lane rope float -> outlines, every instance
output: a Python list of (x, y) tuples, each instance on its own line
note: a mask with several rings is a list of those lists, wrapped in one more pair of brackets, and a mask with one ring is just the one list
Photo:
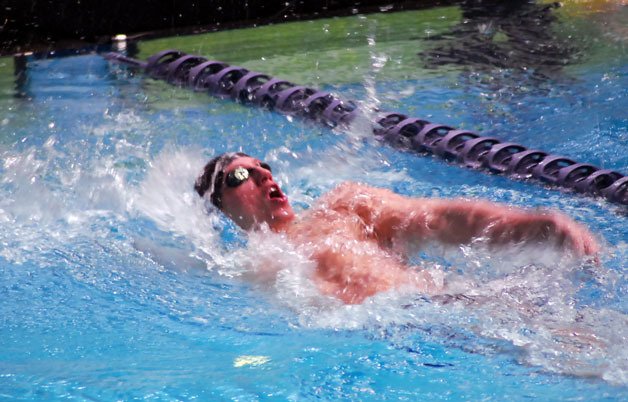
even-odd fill
[[(584, 194), (603, 197), (614, 203), (628, 206), (628, 177), (614, 170), (602, 169), (590, 164), (577, 162), (572, 159), (491, 137), (409, 116), (399, 113), (381, 113), (375, 119), (373, 133), (376, 138), (395, 147), (433, 155), (450, 162), (474, 169), (485, 170), (519, 179), (533, 178), (543, 183)], [(356, 102), (339, 98), (332, 93), (299, 85), (259, 72), (175, 50), (164, 50), (149, 57), (146, 62), (113, 52), (105, 54), (106, 59), (141, 69), (152, 78), (166, 81), (171, 84), (207, 93), (220, 98), (228, 98), (240, 103), (258, 106), (321, 123), (332, 127), (349, 125), (361, 112)]]

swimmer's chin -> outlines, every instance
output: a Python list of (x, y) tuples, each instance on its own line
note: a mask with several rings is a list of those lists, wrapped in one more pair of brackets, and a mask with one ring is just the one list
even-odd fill
[(267, 225), (274, 231), (282, 231), (295, 220), (296, 216), (292, 211), (283, 210), (278, 213), (273, 215), (271, 220)]
[(249, 225), (243, 225), (239, 224), (240, 228), (247, 232), (283, 232), (290, 224), (294, 220), (294, 216), (286, 215), (284, 216), (275, 216), (269, 221), (261, 221), (263, 222), (256, 221)]

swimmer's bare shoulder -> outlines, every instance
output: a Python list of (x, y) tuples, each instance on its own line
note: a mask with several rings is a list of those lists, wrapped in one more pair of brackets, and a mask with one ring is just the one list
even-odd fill
[(359, 218), (367, 230), (383, 245), (391, 245), (394, 240), (418, 240), (426, 234), (425, 213), (431, 203), (429, 199), (404, 197), (387, 189), (372, 187), (363, 183), (351, 182), (346, 182), (339, 185), (320, 199), (317, 208), (343, 216), (355, 216)]
[(372, 217), (381, 204), (381, 198), (374, 195), (379, 192), (388, 192), (388, 190), (377, 189), (360, 183), (346, 182), (339, 185), (319, 198), (310, 210), (305, 211), (300, 217), (288, 230), (292, 238), (315, 237), (336, 235), (340, 232), (358, 239), (364, 239), (370, 237), (368, 232), (372, 232)]
[(423, 203), (429, 203), (429, 200), (420, 198), (411, 198), (399, 195), (387, 189), (372, 187), (363, 183), (353, 182), (344, 182), (333, 189), (323, 196), (320, 200), (319, 205), (330, 210), (355, 212), (361, 215), (366, 215), (379, 214), (394, 210), (402, 211), (406, 212), (411, 208), (417, 209)]

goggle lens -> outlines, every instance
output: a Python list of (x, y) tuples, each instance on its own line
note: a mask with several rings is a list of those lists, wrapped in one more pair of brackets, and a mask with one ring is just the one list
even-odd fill
[[(236, 168), (227, 174), (225, 182), (228, 187), (237, 187), (243, 183), (250, 178), (252, 169), (248, 169), (240, 166)], [(271, 169), (269, 165), (265, 163), (261, 163), (260, 166), (264, 169), (271, 171)]]
[(237, 167), (237, 168), (228, 173), (226, 179), (226, 185), (229, 187), (236, 187), (240, 185), (244, 182), (250, 177), (250, 173), (248, 169), (241, 167)]

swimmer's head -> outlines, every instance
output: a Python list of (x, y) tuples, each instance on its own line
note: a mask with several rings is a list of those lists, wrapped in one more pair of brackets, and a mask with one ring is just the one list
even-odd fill
[(209, 199), (213, 205), (222, 210), (222, 183), (224, 180), (224, 170), (231, 162), (239, 157), (248, 157), (248, 154), (237, 152), (239, 153), (225, 153), (215, 157), (206, 164), (202, 173), (197, 179), (195, 183), (194, 188), (201, 197), (205, 197)]
[(272, 229), (277, 229), (294, 218), (294, 214), (287, 198), (273, 179), (270, 166), (243, 153), (227, 153), (214, 158), (208, 162), (195, 184), (195, 189), (200, 196), (207, 198), (218, 208), (241, 227), (247, 230), (257, 227), (264, 223), (268, 224)]

